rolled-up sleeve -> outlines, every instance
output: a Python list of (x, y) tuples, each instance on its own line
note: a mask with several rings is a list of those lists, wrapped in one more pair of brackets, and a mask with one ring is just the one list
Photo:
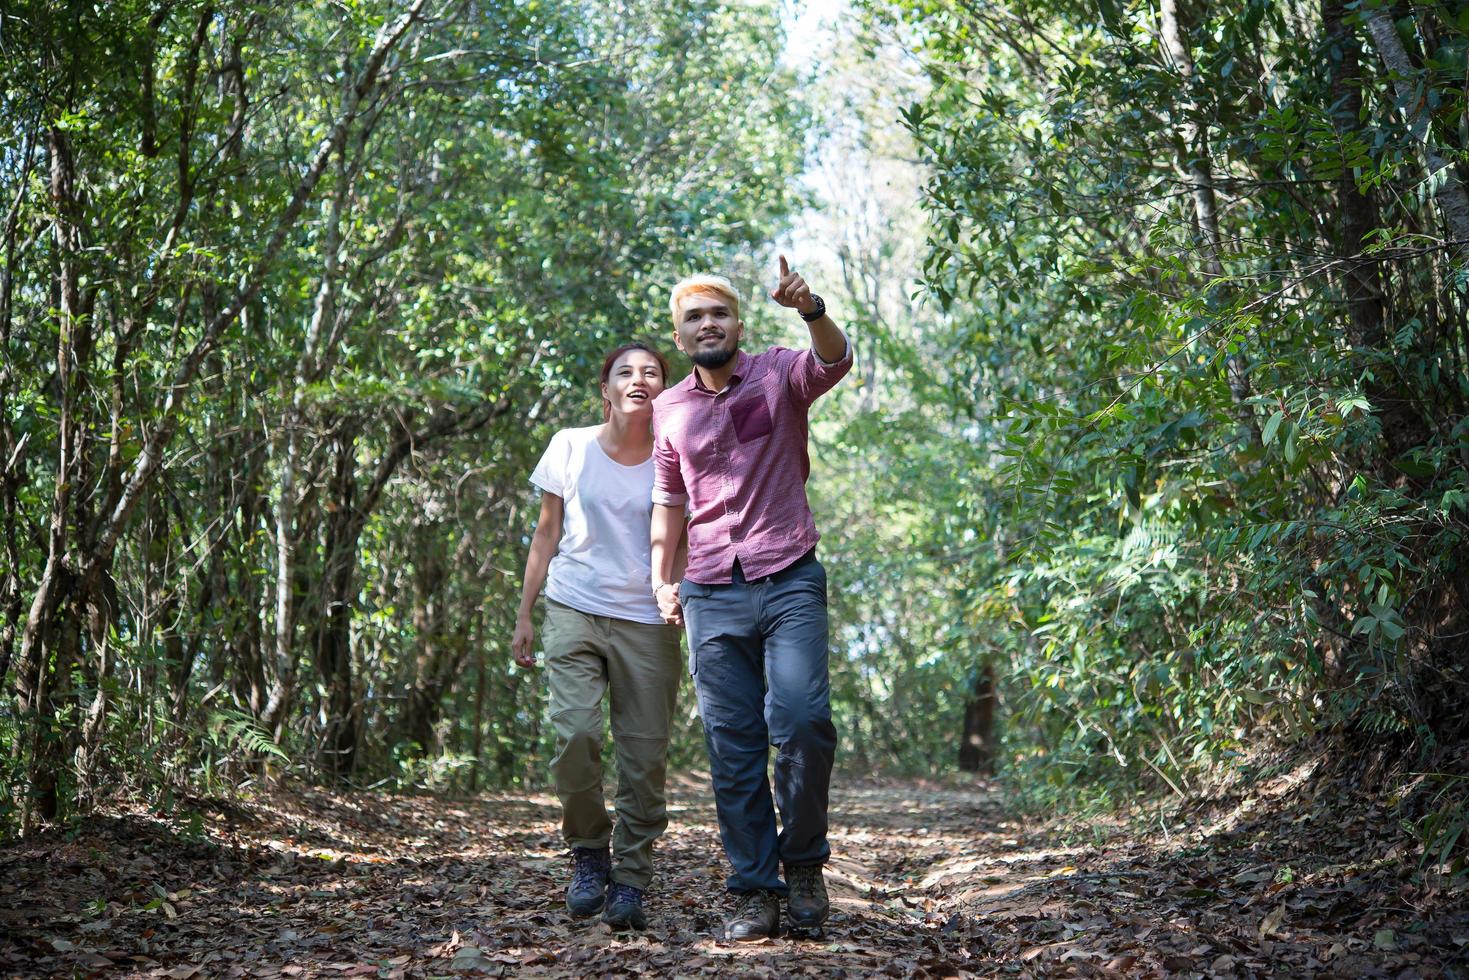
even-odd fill
[(686, 504), (689, 499), (686, 486), (680, 468), (680, 457), (662, 427), (658, 426), (655, 412), (655, 431), (653, 455), (654, 463), (654, 479), (651, 497), (654, 504), (677, 506)]
[(790, 352), (794, 357), (789, 376), (791, 390), (800, 401), (808, 405), (835, 386), (850, 370), (853, 365), (852, 346), (848, 338), (841, 358), (828, 364), (812, 349)]

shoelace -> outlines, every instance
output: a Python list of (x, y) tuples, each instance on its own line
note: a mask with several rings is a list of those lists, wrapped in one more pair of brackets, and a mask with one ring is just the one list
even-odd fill
[(816, 897), (818, 876), (805, 872), (788, 875), (788, 882), (791, 892), (801, 898)]
[(735, 916), (741, 918), (764, 912), (764, 893), (759, 891), (746, 893), (737, 905)]
[(577, 883), (592, 884), (605, 875), (605, 869), (598, 855), (585, 852), (577, 852), (575, 856), (574, 878)]
[(641, 896), (638, 890), (632, 886), (619, 883), (613, 883), (609, 899), (610, 903), (625, 901), (641, 904)]

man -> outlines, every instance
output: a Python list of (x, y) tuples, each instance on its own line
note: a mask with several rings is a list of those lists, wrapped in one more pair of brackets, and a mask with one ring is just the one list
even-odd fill
[[(830, 854), (827, 838), (828, 790), (836, 740), (828, 703), (826, 576), (813, 551), (818, 539), (806, 494), (808, 407), (847, 373), (852, 363), (850, 344), (809, 287), (781, 256), (773, 300), (797, 311), (809, 326), (812, 348), (803, 352), (775, 347), (754, 356), (741, 351), (740, 297), (726, 278), (693, 276), (675, 285), (671, 298), (675, 345), (694, 362), (693, 373), (654, 402), (654, 478), (651, 546), (653, 590), (667, 621), (686, 623), (692, 672), (705, 731), (721, 836), (733, 872), (726, 885), (737, 901), (725, 925), (726, 939), (753, 940), (778, 933), (782, 894), (793, 926), (816, 929), (825, 921), (829, 906), (821, 870)], [(683, 583), (671, 582), (675, 549), (682, 531), (686, 504), (689, 555)], [(771, 744), (777, 748), (774, 796), (782, 817), (779, 835), (766, 772)]]

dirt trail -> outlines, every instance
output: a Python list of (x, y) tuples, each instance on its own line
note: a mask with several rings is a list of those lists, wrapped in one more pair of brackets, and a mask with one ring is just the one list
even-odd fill
[(599, 923), (571, 920), (559, 902), (566, 864), (553, 797), (488, 795), (469, 802), (296, 790), (244, 804), (205, 803), (168, 821), (127, 811), (0, 850), (0, 975), (419, 977), (472, 973), (507, 976), (700, 975), (801, 976), (1167, 976), (1469, 976), (1469, 895), (1462, 880), (1425, 881), (1367, 808), (1352, 812), (1291, 798), (1286, 788), (1223, 806), (1153, 835), (1129, 835), (1114, 825), (1067, 829), (1019, 823), (992, 790), (911, 783), (838, 784), (832, 798), (832, 919), (824, 936), (733, 945), (717, 941), (725, 875), (705, 780), (689, 775), (672, 786), (672, 825), (658, 852), (660, 878), (650, 896), (651, 927), (642, 934), (614, 935)]

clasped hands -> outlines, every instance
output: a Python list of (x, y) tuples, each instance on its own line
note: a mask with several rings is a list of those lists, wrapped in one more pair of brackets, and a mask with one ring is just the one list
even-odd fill
[(678, 626), (684, 625), (681, 602), (679, 595), (679, 582), (664, 583), (653, 593), (658, 606), (659, 612), (665, 623)]

